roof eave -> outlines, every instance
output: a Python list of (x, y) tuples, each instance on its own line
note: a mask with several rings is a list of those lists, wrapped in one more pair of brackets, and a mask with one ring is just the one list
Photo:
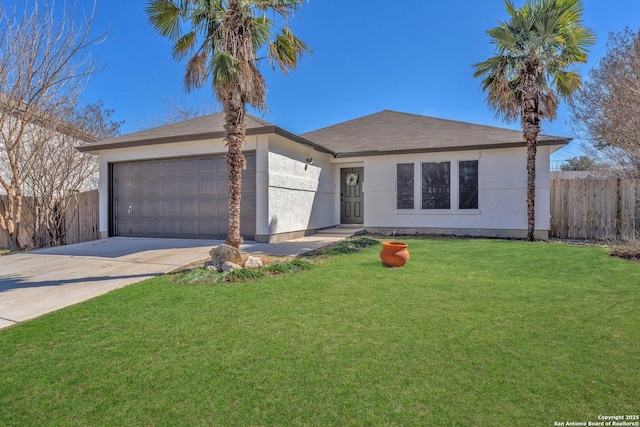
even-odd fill
[(296, 142), (314, 149), (319, 152), (330, 154), (335, 157), (338, 155), (334, 152), (322, 146), (312, 142), (304, 138), (283, 129), (278, 127), (273, 126), (273, 132), (271, 132)]
[[(93, 144), (82, 145), (75, 148), (82, 152), (96, 153), (102, 150), (125, 148), (173, 143), (189, 141), (195, 141), (224, 138), (226, 135), (224, 131), (218, 131), (216, 132), (210, 132), (195, 134), (173, 136), (142, 140), (124, 141), (113, 143)], [(301, 137), (276, 126), (265, 126), (258, 128), (250, 128), (245, 131), (245, 135), (249, 136), (253, 135), (276, 134), (284, 137), (293, 141), (310, 147), (317, 151), (327, 153), (335, 156), (335, 153), (321, 146)]]
[[(512, 148), (517, 148), (526, 147), (526, 141), (496, 144), (489, 144), (469, 146), (437, 147), (397, 150), (389, 150), (381, 151), (377, 150), (371, 151), (353, 152), (338, 153), (333, 156), (339, 158), (363, 157), (408, 154), (431, 153), (443, 152), (462, 151), (484, 150), (489, 149)], [(554, 139), (539, 141), (537, 146), (563, 146), (569, 143), (573, 139), (567, 138), (565, 139)]]

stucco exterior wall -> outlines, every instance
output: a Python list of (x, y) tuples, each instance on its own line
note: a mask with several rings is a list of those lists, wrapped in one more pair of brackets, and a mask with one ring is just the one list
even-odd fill
[[(525, 237), (527, 228), (526, 185), (526, 148), (508, 148), (500, 149), (369, 157), (358, 159), (348, 159), (349, 163), (336, 162), (336, 169), (362, 161), (365, 170), (363, 187), (364, 197), (364, 227), (371, 231), (424, 232), (510, 237)], [(451, 162), (451, 210), (421, 210), (421, 164), (425, 162)], [(543, 238), (550, 227), (550, 147), (539, 147), (537, 156), (536, 199), (536, 229)], [(458, 210), (458, 161), (478, 160), (479, 198), (477, 210)], [(396, 166), (400, 163), (414, 163), (414, 189), (415, 209), (396, 209)]]
[[(258, 240), (265, 241), (279, 240), (279, 236), (286, 238), (304, 234), (308, 231), (335, 225), (334, 202), (336, 184), (333, 175), (333, 168), (330, 162), (331, 156), (302, 145), (293, 143), (277, 135), (269, 135), (268, 149), (264, 153), (267, 158), (266, 164), (262, 164), (264, 170), (259, 170), (259, 193), (266, 194), (267, 214), (263, 220), (259, 219), (257, 230)], [(313, 163), (305, 168), (307, 158), (313, 158)], [(265, 191), (260, 191), (261, 185)]]

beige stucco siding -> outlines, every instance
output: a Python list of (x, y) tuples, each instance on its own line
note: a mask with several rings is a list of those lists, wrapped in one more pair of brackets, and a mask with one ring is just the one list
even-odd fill
[[(460, 230), (460, 234), (465, 234), (471, 229), (482, 230), (481, 235), (521, 235), (527, 228), (526, 183), (526, 148), (507, 148), (501, 149), (477, 150), (415, 154), (363, 157), (335, 161), (338, 168), (360, 163), (364, 165), (364, 227), (372, 230), (397, 228), (399, 232), (407, 230), (445, 232)], [(451, 208), (447, 210), (421, 210), (421, 164), (426, 162), (451, 162)], [(536, 230), (548, 230), (550, 226), (550, 176), (549, 165), (550, 147), (539, 147), (537, 157)], [(478, 210), (458, 210), (458, 161), (478, 160), (479, 206)], [(415, 167), (414, 197), (415, 209), (396, 209), (396, 166), (400, 163), (413, 163)], [(506, 230), (510, 233), (495, 233), (491, 230)]]
[[(336, 225), (333, 204), (335, 193), (335, 183), (330, 162), (330, 156), (299, 144), (294, 144), (277, 135), (269, 135), (266, 169), (260, 183), (265, 186), (268, 209), (264, 222), (259, 221), (257, 235), (261, 236), (288, 235)], [(313, 164), (305, 166), (308, 158), (313, 158)]]

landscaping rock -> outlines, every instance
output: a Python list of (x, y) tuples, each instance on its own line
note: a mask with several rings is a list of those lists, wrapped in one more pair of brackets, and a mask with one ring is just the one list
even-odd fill
[(210, 270), (218, 271), (219, 273), (221, 266), (214, 265), (212, 261), (207, 261), (204, 263), (204, 267)]
[(245, 262), (244, 264), (244, 268), (257, 269), (262, 267), (263, 263), (260, 257), (250, 256), (249, 256)]
[(216, 267), (219, 271), (223, 264), (228, 261), (239, 265), (242, 261), (241, 259), (241, 255), (239, 250), (229, 245), (224, 244), (219, 246), (212, 248), (209, 253), (211, 258), (212, 265)]
[(227, 272), (242, 268), (240, 265), (230, 261), (227, 261), (223, 263), (221, 267), (221, 271), (226, 272)]

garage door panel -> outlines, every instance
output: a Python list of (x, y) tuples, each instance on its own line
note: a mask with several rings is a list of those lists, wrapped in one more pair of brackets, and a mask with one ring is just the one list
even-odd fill
[(163, 221), (159, 220), (148, 220), (147, 223), (148, 230), (148, 234), (151, 236), (159, 236), (163, 235)]
[(147, 194), (146, 187), (146, 182), (144, 181), (144, 177), (138, 177), (134, 176), (133, 181), (131, 187), (132, 196), (138, 195), (142, 195), (143, 196)]
[(229, 207), (228, 198), (224, 197), (226, 198), (219, 198), (216, 203), (217, 205), (216, 216), (222, 217), (227, 216), (228, 216)]
[(256, 183), (255, 176), (251, 177), (243, 177), (242, 188), (243, 192), (247, 192), (254, 193), (256, 192)]
[(216, 228), (216, 221), (210, 220), (209, 221), (205, 220), (200, 220), (199, 223), (199, 234), (204, 235), (215, 235), (219, 234)]
[(196, 232), (197, 221), (193, 220), (182, 220), (181, 223), (181, 234), (188, 237), (195, 237), (197, 233)]
[(256, 208), (256, 203), (255, 199), (251, 198), (242, 198), (241, 201), (241, 212), (255, 212)]
[(177, 160), (168, 160), (166, 161), (161, 161), (162, 167), (162, 171), (163, 175), (175, 175), (179, 174), (180, 170), (180, 166)]
[[(211, 156), (201, 158), (157, 160), (114, 164), (113, 184), (114, 190), (114, 225), (116, 235), (129, 236), (225, 238), (228, 230), (228, 191), (226, 159), (222, 156)], [(250, 240), (255, 234), (255, 155), (249, 155), (247, 159), (248, 169), (243, 172), (243, 190), (241, 210), (241, 234)]]
[(215, 183), (215, 179), (212, 177), (206, 176), (208, 177), (198, 177), (198, 195), (211, 195), (215, 194), (215, 190), (216, 188)]
[(166, 185), (165, 180), (160, 179), (158, 180), (151, 180), (147, 182), (147, 195), (150, 197), (160, 197), (166, 195)]
[(174, 175), (158, 179), (158, 180), (162, 185), (161, 192), (161, 196), (165, 197), (170, 196), (175, 196), (179, 194), (179, 189), (178, 187), (179, 183)]
[(198, 207), (198, 201), (193, 199), (182, 199), (180, 204), (181, 216), (186, 217), (195, 217), (199, 216)]
[(145, 202), (146, 201), (143, 200), (139, 201), (131, 201), (128, 206), (124, 213), (125, 215), (140, 216), (146, 216), (147, 214), (145, 208)]
[(226, 158), (223, 156), (218, 157), (214, 158), (215, 167), (215, 171), (221, 174), (226, 174), (228, 169), (227, 168)]
[(194, 174), (194, 175), (198, 173), (198, 163), (199, 159), (181, 159), (183, 160), (179, 160), (180, 168), (180, 173), (184, 175), (185, 174)]
[(121, 201), (116, 204), (115, 209), (115, 214), (118, 215), (121, 220), (126, 218), (126, 217), (128, 210), (129, 203), (125, 201)]
[(215, 172), (216, 170), (216, 159), (214, 158), (207, 158), (205, 159), (198, 159), (198, 171), (200, 174), (207, 173)]
[(215, 194), (218, 195), (227, 195), (228, 193), (228, 182), (225, 180), (216, 180), (215, 185)]
[(164, 200), (163, 202), (164, 210), (163, 215), (166, 217), (174, 217), (179, 215), (180, 209), (180, 204), (179, 200), (175, 199), (176, 200)]
[(146, 202), (146, 204), (145, 211), (147, 216), (155, 217), (159, 217), (163, 215), (163, 201), (161, 200), (150, 200)]
[(164, 233), (167, 235), (178, 235), (179, 227), (180, 224), (179, 221), (173, 220), (165, 220), (164, 223)]
[(117, 235), (122, 236), (126, 236), (130, 235), (130, 232), (129, 227), (130, 221), (117, 221), (116, 226), (120, 234)]
[(132, 220), (131, 223), (132, 224), (131, 229), (131, 234), (134, 235), (142, 235), (147, 234), (146, 223), (146, 221), (142, 220)]
[(196, 195), (198, 193), (197, 188), (197, 179), (195, 176), (191, 177), (186, 177), (182, 176), (179, 182), (179, 191), (182, 196), (192, 195)]
[(199, 213), (200, 217), (212, 217), (216, 215), (216, 204), (215, 200), (209, 199), (199, 199)]

